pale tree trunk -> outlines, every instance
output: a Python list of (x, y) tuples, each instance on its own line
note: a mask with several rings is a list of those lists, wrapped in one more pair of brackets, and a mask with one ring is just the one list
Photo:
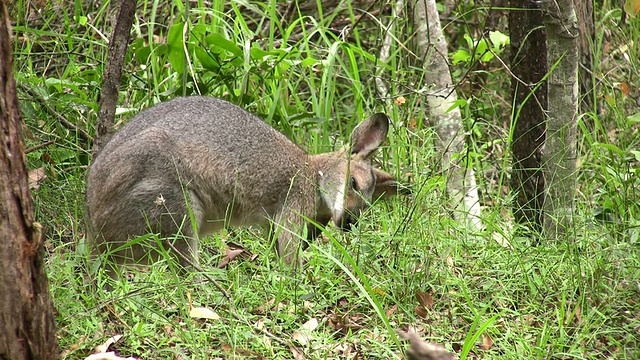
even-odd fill
[(48, 280), (43, 268), (44, 254), (41, 226), (34, 221), (33, 205), (28, 189), (27, 170), (25, 166), (21, 122), (13, 74), (12, 47), (10, 39), (10, 22), (4, 0), (0, 0), (0, 359), (60, 359), (59, 350), (56, 336), (52, 303), (49, 295)]
[(543, 159), (543, 170), (545, 181), (544, 218), (544, 236), (551, 240), (564, 238), (571, 226), (574, 206), (574, 197), (576, 189), (576, 142), (578, 103), (578, 36), (579, 32), (576, 14), (572, 0), (545, 1), (547, 7), (544, 21), (547, 35), (547, 60), (550, 71), (548, 82), (548, 113), (545, 144), (542, 151)]
[(449, 70), (447, 42), (443, 35), (435, 0), (416, 0), (413, 6), (414, 22), (416, 30), (417, 46), (418, 55), (424, 60), (425, 84), (434, 84), (427, 95), (430, 117), (435, 125), (441, 148), (443, 160), (443, 168), (447, 176), (447, 190), (455, 208), (454, 215), (456, 220), (463, 221), (473, 230), (477, 230), (482, 227), (480, 205), (474, 170), (470, 159), (466, 157), (465, 135), (459, 107), (447, 112), (458, 98), (454, 88)]

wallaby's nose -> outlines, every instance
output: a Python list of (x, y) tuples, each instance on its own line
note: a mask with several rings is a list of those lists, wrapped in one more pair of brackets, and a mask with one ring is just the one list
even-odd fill
[(348, 213), (343, 216), (341, 220), (340, 229), (345, 232), (347, 232), (351, 231), (351, 227), (357, 222), (357, 218), (351, 214)]

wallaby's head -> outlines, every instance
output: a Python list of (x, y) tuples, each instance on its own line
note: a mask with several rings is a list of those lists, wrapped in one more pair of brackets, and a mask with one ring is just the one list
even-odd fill
[(372, 167), (370, 157), (386, 138), (389, 126), (389, 120), (386, 114), (378, 113), (358, 125), (352, 132), (350, 145), (336, 152), (317, 155), (318, 163), (319, 187), (322, 203), (319, 210), (318, 220), (322, 222), (331, 220), (340, 229), (348, 231), (371, 202), (381, 196), (392, 196), (397, 194), (397, 181), (393, 176), (381, 170)]

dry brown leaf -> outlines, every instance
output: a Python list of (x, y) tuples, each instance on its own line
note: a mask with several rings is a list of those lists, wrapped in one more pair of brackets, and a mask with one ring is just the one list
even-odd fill
[(315, 318), (311, 318), (301, 326), (299, 330), (293, 333), (292, 337), (296, 340), (303, 345), (305, 345), (309, 342), (311, 334), (318, 326), (318, 320)]
[(414, 309), (415, 313), (420, 317), (424, 319), (426, 319), (427, 318), (429, 314), (427, 310), (422, 306), (418, 305), (416, 305)]
[(416, 293), (416, 297), (420, 305), (426, 309), (432, 309), (434, 304), (434, 302), (432, 296), (427, 292), (423, 292), (419, 291), (417, 292)]
[(403, 96), (399, 96), (394, 100), (394, 104), (398, 106), (400, 106), (406, 103), (406, 98), (403, 97)]
[(621, 83), (619, 83), (618, 86), (621, 91), (623, 95), (628, 96), (630, 91), (630, 88), (628, 84), (623, 82)]
[(386, 317), (389, 319), (394, 314), (398, 307), (397, 305), (393, 305), (390, 309), (386, 311)]
[(350, 316), (334, 313), (329, 316), (328, 323), (336, 330), (345, 335), (351, 332), (355, 332), (362, 329), (362, 325), (358, 324), (357, 322), (362, 316), (355, 315), (350, 317)]
[(45, 170), (45, 168), (43, 167), (37, 169), (33, 169), (28, 172), (28, 177), (29, 189), (31, 190), (35, 190), (39, 189), (39, 182), (47, 178)]
[(237, 244), (231, 242), (227, 242), (227, 248), (225, 252), (225, 256), (220, 262), (218, 266), (220, 269), (224, 268), (232, 261), (238, 257), (242, 259), (248, 259), (253, 262), (257, 257), (257, 255), (252, 254), (243, 247)]
[(400, 337), (409, 341), (410, 345), (406, 352), (407, 358), (410, 360), (453, 360), (458, 358), (447, 351), (442, 346), (429, 343), (420, 339), (419, 335), (413, 332), (397, 331), (397, 332)]
[(451, 256), (447, 256), (446, 261), (447, 265), (452, 269), (454, 266), (454, 261), (452, 257)]
[(225, 257), (221, 260), (218, 266), (218, 268), (222, 269), (224, 268), (233, 260), (238, 256), (244, 252), (244, 250), (242, 249), (227, 249), (225, 253)]
[(482, 342), (482, 348), (485, 350), (489, 350), (493, 345), (493, 341), (489, 335), (485, 333)]

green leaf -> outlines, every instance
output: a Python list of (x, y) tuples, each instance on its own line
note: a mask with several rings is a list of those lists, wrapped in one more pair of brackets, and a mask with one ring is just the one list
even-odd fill
[(167, 39), (167, 43), (169, 50), (169, 61), (174, 70), (180, 74), (182, 74), (184, 69), (184, 43), (183, 32), (184, 24), (182, 21), (171, 26), (168, 33)]
[(471, 57), (469, 53), (465, 50), (463, 49), (459, 49), (452, 56), (454, 66), (455, 65), (461, 62), (468, 63), (470, 62)]
[(194, 51), (197, 58), (205, 69), (214, 72), (218, 72), (220, 68), (219, 64), (212, 55), (200, 47), (195, 47)]
[(318, 61), (318, 60), (310, 56), (309, 56), (300, 62), (300, 64), (304, 67), (309, 67), (314, 65), (319, 62)]
[(238, 45), (231, 41), (225, 38), (221, 35), (217, 33), (213, 33), (215, 34), (208, 35), (205, 39), (208, 45), (211, 45), (225, 50), (229, 52), (238, 57), (242, 57), (243, 53), (242, 49)]
[(498, 31), (492, 31), (489, 33), (489, 37), (491, 41), (491, 42), (494, 46), (494, 51), (501, 51), (506, 45), (510, 44), (510, 37)]
[(610, 144), (595, 142), (593, 145), (593, 147), (597, 147), (601, 148), (606, 149), (615, 153), (621, 156), (625, 156), (623, 155), (626, 153), (616, 146), (612, 144)]
[(463, 99), (459, 99), (455, 101), (454, 101), (450, 108), (449, 107), (445, 113), (447, 113), (452, 110), (459, 107), (465, 107), (467, 104), (467, 100)]
[(640, 123), (640, 113), (636, 113), (636, 114), (629, 116), (626, 118), (627, 122), (627, 125), (633, 125), (639, 123)]
[(494, 58), (494, 54), (492, 52), (488, 51), (487, 51), (485, 52), (484, 52), (480, 60), (480, 61), (484, 62), (488, 62), (492, 60)]
[(88, 19), (86, 16), (73, 16), (74, 20), (79, 24), (83, 26), (87, 25)]

